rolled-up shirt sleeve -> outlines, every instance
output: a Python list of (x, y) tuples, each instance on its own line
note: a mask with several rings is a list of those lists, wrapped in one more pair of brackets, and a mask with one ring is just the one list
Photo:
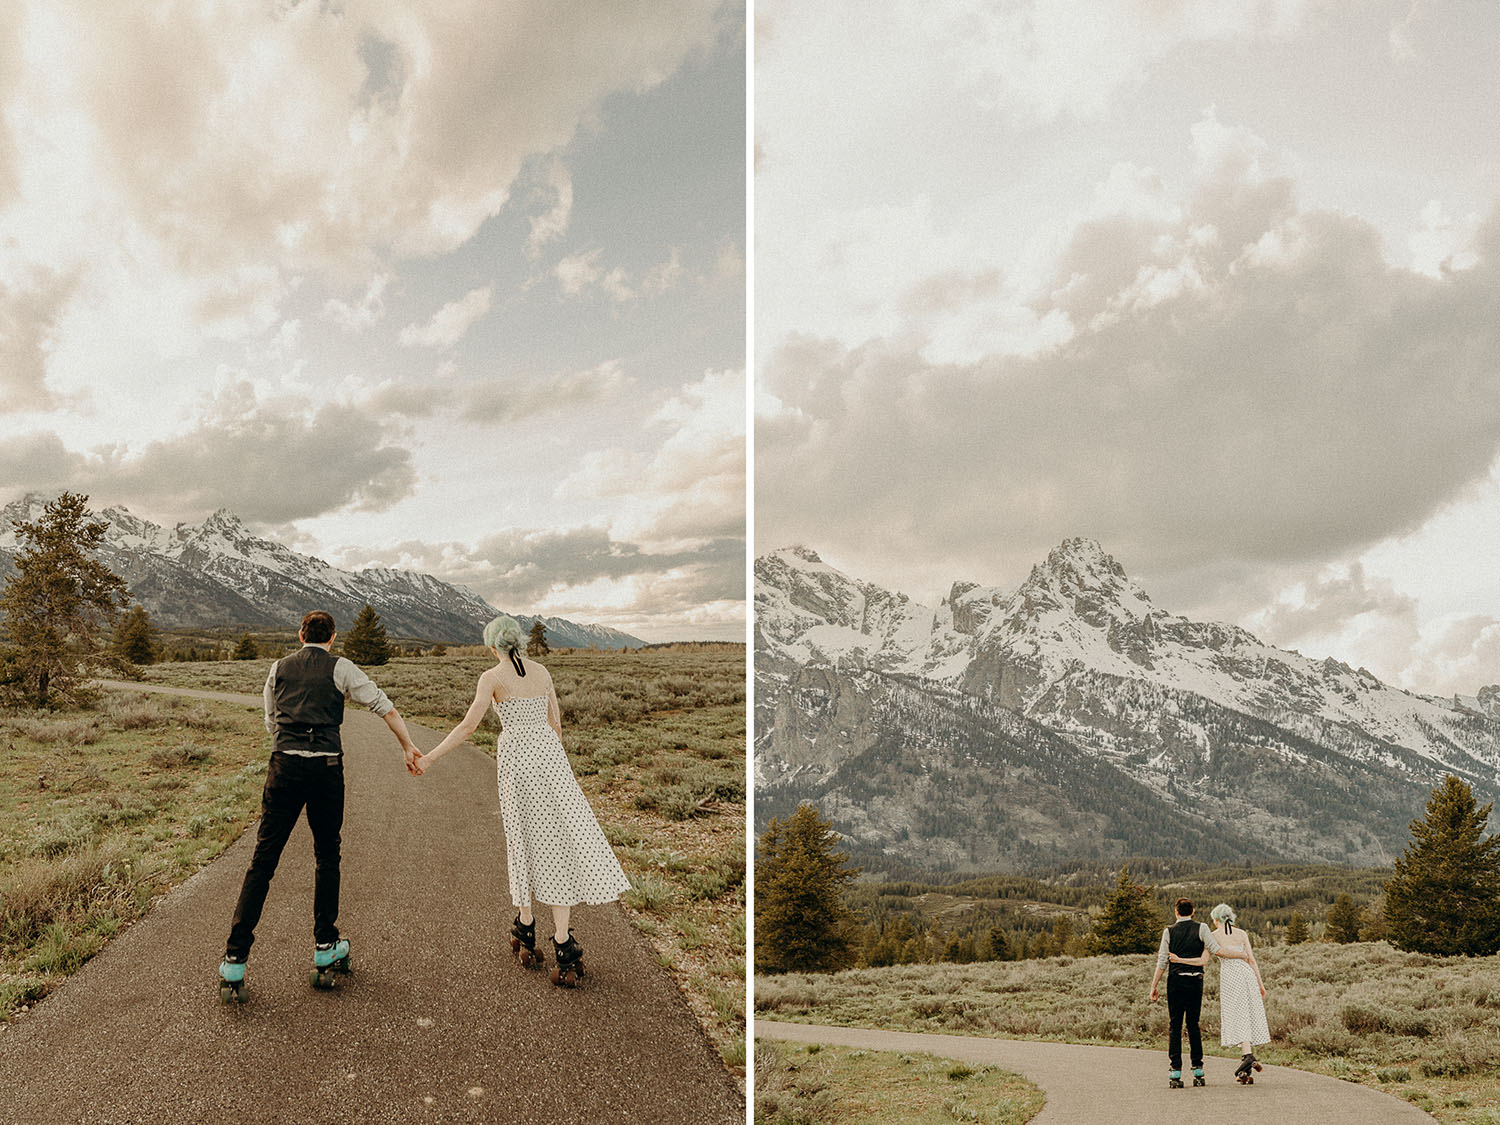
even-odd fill
[(274, 687), (278, 662), (272, 662), (263, 690), (264, 716), (265, 726), (268, 732), (274, 735), (276, 733), (275, 714)]
[(350, 700), (366, 707), (382, 717), (392, 710), (394, 706), (384, 692), (360, 669), (345, 657), (339, 657), (336, 663), (334, 673), (335, 686)]
[(1200, 923), (1200, 935), (1203, 940), (1208, 951), (1213, 954), (1217, 954), (1219, 950), (1220, 945), (1212, 930), (1205, 924)]
[(1164, 927), (1162, 934), (1157, 957), (1157, 970), (1165, 969), (1169, 963), (1169, 930)]

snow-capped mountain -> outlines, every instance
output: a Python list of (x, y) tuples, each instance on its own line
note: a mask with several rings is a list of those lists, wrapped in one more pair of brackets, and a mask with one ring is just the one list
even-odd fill
[[(138, 517), (120, 506), (97, 513), (109, 526), (98, 556), (125, 580), (132, 594), (161, 628), (196, 628), (218, 626), (293, 627), (309, 608), (327, 608), (345, 628), (367, 601), (378, 611), (390, 635), (461, 644), (477, 643), (483, 625), (500, 611), (469, 590), (418, 572), (381, 568), (347, 571), (252, 533), (233, 513), (220, 509), (198, 525), (179, 524), (169, 529)], [(550, 617), (543, 619), (552, 647), (635, 648), (645, 642), (617, 630)], [(17, 544), (13, 523), (38, 519), (49, 498), (33, 493), (0, 509), (0, 578), (11, 571)], [(515, 614), (525, 629), (535, 618)]]
[[(1135, 817), (1166, 817), (1209, 834), (1198, 846), (1233, 854), (1382, 861), (1399, 845), (1431, 782), (1452, 770), (1491, 794), (1500, 793), (1500, 686), (1449, 700), (1386, 686), (1369, 671), (1273, 648), (1236, 626), (1194, 622), (1163, 610), (1091, 539), (1062, 542), (1014, 591), (959, 581), (936, 608), (846, 576), (801, 546), (774, 551), (756, 561), (757, 777), (768, 813), (793, 798), (810, 797), (844, 811), (841, 826), (860, 845), (887, 852), (916, 851), (927, 863), (992, 866), (1018, 860), (1038, 838), (1069, 855), (1128, 850), (1138, 826), (1121, 822), (1122, 794), (1145, 803)], [(976, 805), (956, 789), (931, 795), (953, 832), (916, 833), (922, 779), (1018, 766), (1045, 745), (1050, 766), (1022, 765), (1018, 792), (1030, 805), (992, 808), (994, 789)], [(1085, 761), (1113, 773), (1086, 783), (1060, 775)], [(904, 806), (876, 789), (875, 775), (909, 794)], [(1060, 790), (1032, 782), (1049, 770)], [(994, 830), (1014, 836), (1010, 845), (997, 845)]]

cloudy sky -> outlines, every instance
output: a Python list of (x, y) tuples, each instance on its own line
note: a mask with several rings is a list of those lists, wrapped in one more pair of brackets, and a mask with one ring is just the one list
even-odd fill
[(505, 609), (605, 622), (649, 639), (744, 636), (744, 8), (732, 0), (598, 0), (582, 3), (370, 0), (102, 5), (81, 0), (0, 0), (0, 503), (28, 490), (72, 488), (162, 522), (197, 519), (226, 506), (262, 532), (342, 566), (405, 565), (468, 585)]
[(897, 0), (876, 17), (865, 3), (769, 0), (756, 6), (756, 550), (807, 542), (844, 569), (935, 601), (955, 578), (1013, 585), (1064, 536), (1094, 536), (1171, 612), (1243, 623), (1273, 643), (1350, 661), (1411, 689), (1472, 692), (1500, 675), (1500, 234), (1500, 114), (1494, 94), (1500, 6), (1403, 0), (984, 0)]

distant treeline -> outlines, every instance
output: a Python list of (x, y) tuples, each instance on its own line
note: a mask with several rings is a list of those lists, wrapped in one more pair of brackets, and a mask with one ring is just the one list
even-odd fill
[[(849, 888), (845, 899), (862, 923), (855, 944), (860, 962), (867, 965), (1018, 959), (1087, 953), (1090, 927), (1115, 890), (1120, 865), (1072, 864), (1032, 873), (863, 882)], [(1285, 942), (1295, 914), (1313, 941), (1325, 935), (1329, 912), (1343, 895), (1349, 897), (1373, 937), (1383, 921), (1382, 884), (1392, 873), (1387, 868), (1355, 869), (1313, 864), (1227, 865), (1142, 857), (1125, 862), (1134, 881), (1147, 885), (1164, 926), (1178, 897), (1193, 900), (1200, 920), (1220, 901), (1233, 905), (1241, 925), (1265, 943)]]

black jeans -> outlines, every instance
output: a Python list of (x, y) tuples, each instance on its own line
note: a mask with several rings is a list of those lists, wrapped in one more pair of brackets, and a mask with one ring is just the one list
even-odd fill
[(1201, 1067), (1204, 1058), (1199, 1024), (1204, 980), (1203, 975), (1168, 975), (1166, 994), (1170, 1020), (1169, 1059), (1171, 1069), (1180, 1071), (1182, 1067), (1181, 1039), (1184, 1020), (1188, 1031), (1191, 1065), (1195, 1068)]
[(239, 959), (247, 957), (271, 882), (283, 849), (304, 807), (313, 838), (316, 865), (313, 907), (315, 943), (330, 943), (338, 940), (337, 918), (340, 882), (340, 836), (344, 807), (344, 774), (341, 756), (305, 757), (278, 752), (271, 755), (264, 789), (262, 811), (255, 850), (237, 902), (225, 955)]

